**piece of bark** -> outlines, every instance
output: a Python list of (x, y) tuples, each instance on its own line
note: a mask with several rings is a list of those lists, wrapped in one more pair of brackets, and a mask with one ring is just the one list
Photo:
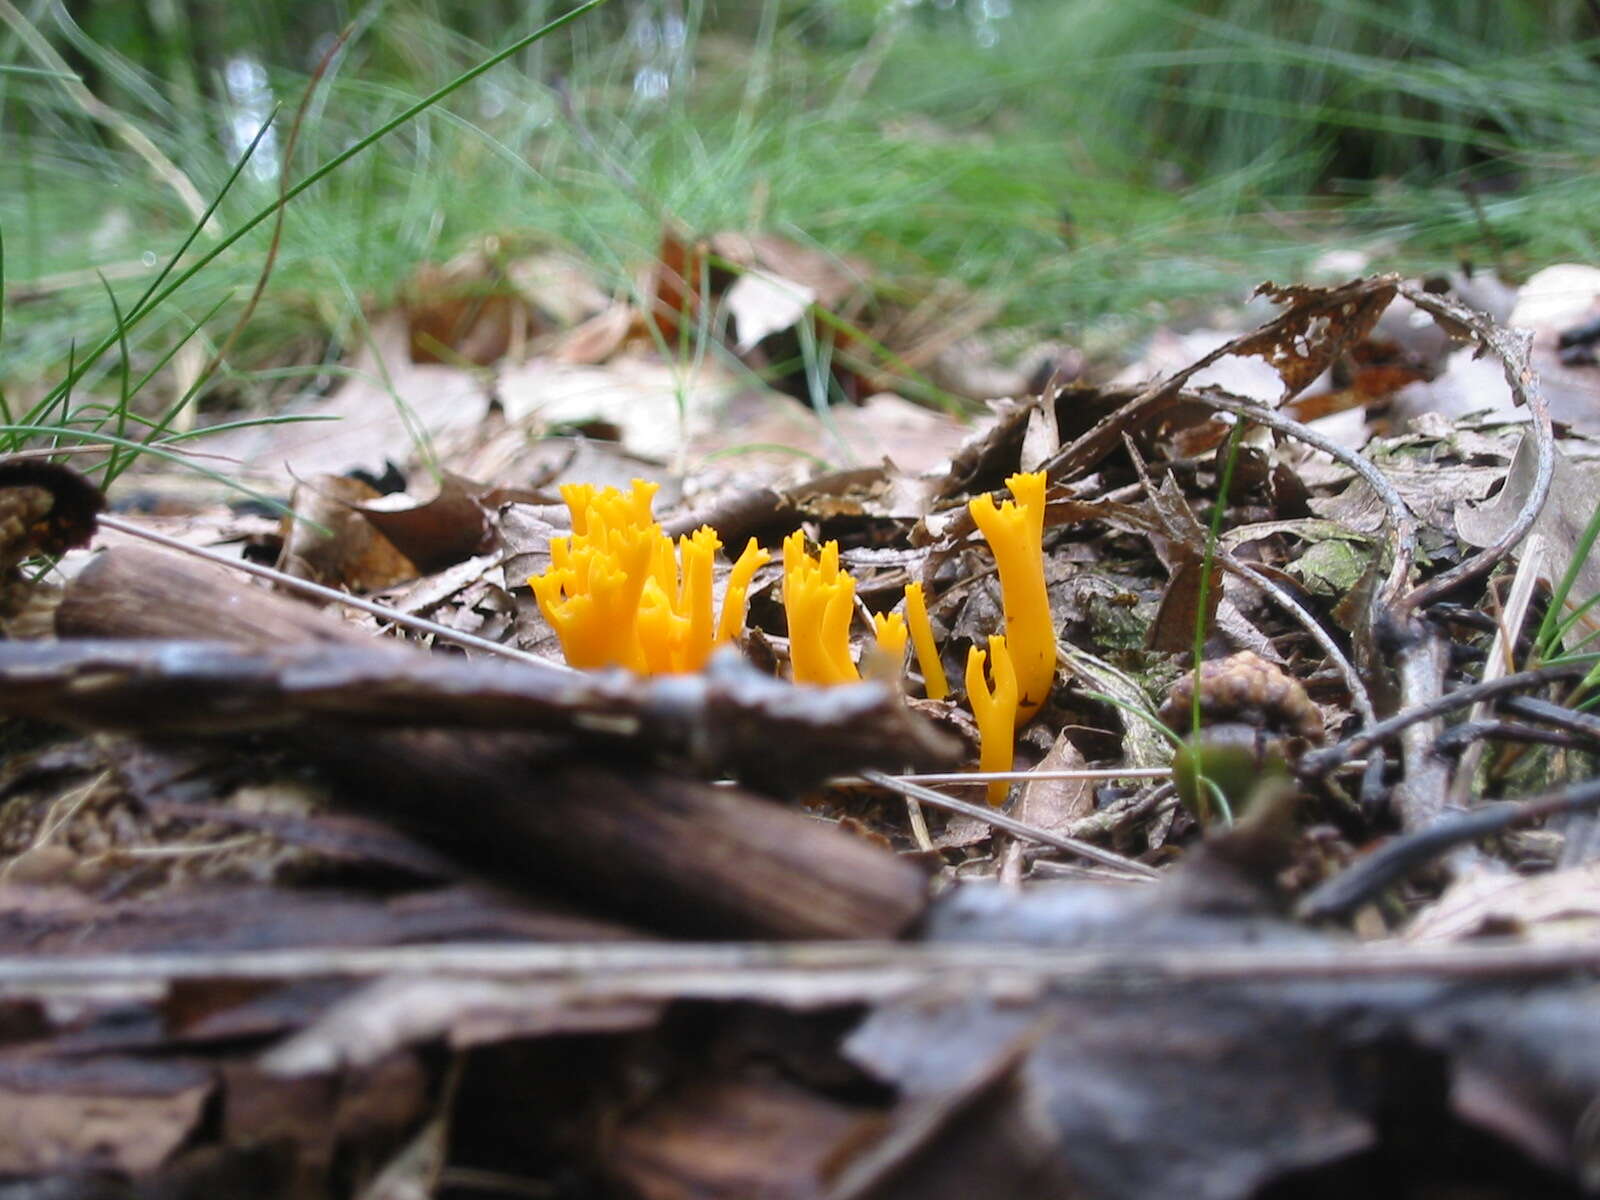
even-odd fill
[(311, 642), (371, 646), (386, 645), (335, 616), (296, 601), (274, 595), (220, 569), (203, 566), (170, 554), (132, 546), (103, 552), (90, 562), (68, 588), (55, 617), (60, 637), (163, 639), (207, 638), (257, 647)]
[(665, 757), (707, 774), (732, 773), (791, 792), (843, 770), (950, 766), (957, 743), (908, 709), (888, 685), (871, 681), (828, 688), (797, 687), (764, 675), (729, 651), (702, 674), (641, 679), (624, 672), (580, 673), (497, 659), (434, 655), (375, 642), (355, 647), (309, 642), (257, 649), (218, 641), (75, 640), (0, 645), (0, 711), (93, 729), (145, 734), (247, 732), (327, 719), (355, 725), (456, 727), (546, 731), (640, 759)]
[(519, 881), (583, 902), (588, 908), (650, 928), (688, 936), (858, 938), (897, 936), (919, 916), (925, 904), (926, 878), (918, 867), (832, 826), (739, 791), (652, 771), (548, 762), (544, 740), (521, 735), (421, 731), (350, 737), (331, 731), (312, 736), (311, 751), (348, 784), (345, 795), (406, 824), (431, 842), (505, 881)]
[(261, 951), (286, 948), (391, 946), (444, 941), (632, 941), (642, 937), (637, 931), (558, 908), (534, 905), (479, 888), (457, 886), (382, 899), (344, 891), (213, 885), (162, 896), (104, 900), (66, 889), (0, 888), (0, 955), (33, 957), (111, 953)]
[[(292, 725), (284, 733), (343, 782), (340, 801), (402, 824), (474, 868), (507, 883), (562, 893), (602, 913), (687, 935), (808, 938), (896, 936), (922, 914), (927, 882), (919, 868), (830, 826), (746, 793), (626, 764), (648, 756), (611, 747), (597, 766), (594, 743), (558, 733), (488, 733), (417, 729), (378, 733), (329, 718)], [(225, 638), (255, 648), (305, 640), (309, 631), (327, 643), (351, 643), (334, 621), (291, 600), (242, 587), (219, 573), (167, 556), (110, 552), (69, 588), (62, 632), (82, 636)], [(634, 731), (676, 718), (671, 706), (625, 714)], [(712, 710), (701, 724), (744, 737), (736, 716)], [(399, 645), (389, 654), (416, 657), (431, 670), (449, 662)], [(850, 769), (850, 760), (811, 750), (825, 770)], [(77, 720), (93, 724), (88, 685), (80, 690)], [(430, 715), (425, 709), (399, 712), (409, 725), (425, 725)], [(169, 709), (185, 694), (179, 687), (167, 700)], [(779, 762), (784, 746), (764, 747)], [(689, 742), (694, 726), (676, 735)]]
[[(430, 655), (410, 645), (374, 639), (300, 602), (248, 586), (212, 566), (142, 550), (112, 550), (83, 571), (64, 597), (56, 622), (61, 638), (184, 640), (152, 648), (51, 646), (5, 649), (5, 684), (2, 710), (100, 729), (182, 732), (260, 729), (307, 717), (369, 722), (551, 730), (617, 744), (631, 756), (667, 754), (706, 773), (727, 772), (770, 790), (793, 793), (831, 774), (866, 768), (935, 770), (955, 764), (961, 746), (909, 709), (888, 685), (872, 682), (828, 688), (795, 687), (754, 670), (731, 650), (718, 655), (704, 674), (638, 679), (623, 672), (577, 673), (521, 662)], [(265, 652), (266, 658), (195, 644), (189, 638), (221, 641)]]

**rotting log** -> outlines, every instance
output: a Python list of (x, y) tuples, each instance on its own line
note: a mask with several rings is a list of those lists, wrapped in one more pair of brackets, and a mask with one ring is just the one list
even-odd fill
[[(895, 937), (918, 919), (927, 901), (923, 871), (882, 848), (741, 789), (681, 777), (615, 748), (599, 762), (591, 741), (554, 732), (489, 732), (430, 729), (426, 710), (403, 720), (411, 728), (377, 729), (327, 717), (287, 724), (281, 733), (341, 782), (341, 801), (398, 823), (501, 882), (560, 893), (597, 911), (666, 931), (703, 936), (807, 938)], [(239, 584), (224, 573), (174, 556), (137, 550), (106, 552), (72, 583), (57, 616), (62, 637), (219, 639), (262, 650), (315, 640), (331, 646), (372, 645), (372, 639), (297, 601)], [(396, 644), (388, 653), (428, 659), (424, 652)], [(93, 710), (85, 705), (73, 722), (94, 727)], [(858, 766), (841, 756), (828, 769)]]

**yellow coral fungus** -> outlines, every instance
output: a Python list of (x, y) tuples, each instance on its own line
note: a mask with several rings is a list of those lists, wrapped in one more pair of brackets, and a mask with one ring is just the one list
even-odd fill
[(924, 678), (925, 694), (929, 699), (940, 700), (947, 696), (950, 688), (934, 641), (921, 583), (912, 583), (905, 588), (905, 615), (918, 663)]
[(873, 614), (872, 621), (877, 648), (885, 660), (891, 664), (897, 677), (903, 665), (908, 639), (908, 630), (905, 618), (899, 613)]
[(784, 540), (783, 600), (789, 631), (792, 676), (795, 683), (834, 684), (859, 681), (860, 676), (850, 655), (849, 628), (854, 609), (855, 580), (840, 568), (837, 542), (825, 543), (816, 559), (806, 553), (803, 533), (797, 530)]
[(572, 515), (572, 537), (551, 539), (551, 568), (529, 580), (543, 615), (560, 638), (568, 663), (579, 668), (622, 666), (642, 674), (693, 672), (703, 667), (714, 645), (731, 639), (743, 624), (746, 592), (754, 571), (769, 557), (751, 541), (734, 569), (719, 622), (713, 616), (713, 566), (720, 539), (708, 526), (680, 539), (675, 550), (651, 513), (657, 485), (635, 479), (628, 494), (609, 487), (597, 492), (591, 484), (565, 484), (560, 491)]
[[(980, 769), (984, 771), (1009, 771), (1013, 767), (1019, 694), (1018, 678), (1004, 636), (993, 635), (988, 638), (989, 655), (975, 646), (969, 649), (965, 675), (968, 700), (980, 732)], [(995, 807), (1003, 804), (1010, 786), (1006, 781), (991, 781), (987, 788), (988, 803)], [(992, 690), (986, 683), (984, 670), (986, 657), (991, 660)]]
[(746, 617), (748, 589), (755, 571), (772, 557), (751, 537), (744, 550), (734, 564), (728, 580), (714, 641), (718, 645), (731, 641), (743, 626)]
[(996, 560), (1002, 590), (1006, 637), (1018, 683), (1021, 720), (1031, 718), (1046, 700), (1053, 682), (1057, 653), (1056, 637), (1045, 584), (1042, 553), (1045, 475), (1041, 472), (1013, 475), (1005, 481), (1015, 499), (996, 506), (991, 495), (982, 495), (969, 502), (969, 511), (988, 542)]

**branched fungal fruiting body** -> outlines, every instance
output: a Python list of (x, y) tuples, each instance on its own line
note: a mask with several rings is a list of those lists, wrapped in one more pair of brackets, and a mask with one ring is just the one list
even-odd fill
[(885, 661), (892, 665), (897, 678), (903, 667), (908, 640), (908, 629), (905, 617), (897, 613), (873, 614), (872, 621), (877, 648)]
[[(980, 770), (988, 772), (1010, 771), (1013, 765), (1019, 698), (1019, 682), (1005, 637), (996, 635), (988, 638), (989, 654), (975, 646), (969, 649), (965, 675), (968, 700), (980, 732)], [(987, 800), (992, 807), (1004, 803), (1009, 787), (1008, 782), (997, 780), (987, 784)], [(986, 658), (990, 659), (990, 673), (993, 679), (992, 690), (987, 684), (984, 671)]]
[(640, 674), (686, 673), (702, 670), (714, 646), (732, 639), (743, 626), (747, 590), (754, 571), (770, 557), (751, 540), (732, 571), (719, 621), (713, 615), (714, 556), (721, 543), (714, 530), (705, 526), (679, 539), (676, 549), (652, 516), (656, 485), (634, 479), (629, 494), (585, 484), (564, 485), (561, 490), (572, 517), (572, 536), (551, 539), (551, 568), (528, 580), (545, 618), (558, 635), (569, 665), (581, 668), (621, 666)]
[(1046, 479), (1043, 472), (1011, 475), (1005, 482), (1015, 498), (997, 506), (990, 495), (979, 496), (969, 503), (970, 513), (989, 544), (996, 560), (1002, 591), (1006, 638), (1018, 683), (1021, 720), (1030, 719), (1044, 703), (1053, 684), (1057, 654), (1056, 636), (1044, 578), (1042, 542)]
[(850, 654), (849, 628), (854, 609), (855, 580), (839, 568), (839, 549), (836, 541), (825, 543), (815, 559), (805, 551), (804, 534), (798, 530), (785, 539), (783, 600), (789, 631), (792, 678), (795, 683), (827, 685), (860, 681), (860, 675)]

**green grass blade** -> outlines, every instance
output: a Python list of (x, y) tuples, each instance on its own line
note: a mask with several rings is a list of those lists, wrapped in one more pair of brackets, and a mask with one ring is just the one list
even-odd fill
[(138, 442), (99, 431), (82, 430), (65, 425), (9, 424), (0, 427), (0, 434), (23, 437), (50, 436), (57, 446), (62, 439), (84, 444), (101, 444), (138, 453), (148, 454), (194, 471), (216, 482), (253, 498), (281, 515), (292, 515), (286, 505), (226, 475), (195, 463), (191, 458), (156, 445)]
[[(0, 347), (3, 347), (3, 340), (6, 290), (5, 285), (5, 249), (4, 230), (0, 227)], [(0, 419), (9, 424), (14, 418), (3, 386), (0, 386)]]
[(1191, 730), (1197, 736), (1201, 726), (1201, 670), (1205, 641), (1208, 633), (1206, 615), (1217, 550), (1220, 540), (1222, 519), (1247, 421), (1241, 418), (1235, 421), (1230, 432), (1227, 452), (1209, 525), (1205, 550), (1201, 566), (1193, 647), (1193, 695), (1191, 707)]
[[(233, 231), (222, 238), (168, 284), (130, 312), (127, 319), (130, 328), (140, 322), (180, 288), (253, 230), (270, 218), (284, 206), (370, 147), (473, 80), (535, 43), (603, 4), (607, 0), (587, 0), (576, 8), (548, 23), (457, 76), (326, 161), (297, 183), (285, 190), (279, 198), (256, 213)], [(48, 398), (53, 401), (63, 390), (68, 390), (82, 372), (115, 344), (117, 333), (104, 338), (86, 358), (85, 363), (54, 389)]]
[[(100, 280), (112, 309), (119, 353), (119, 400), (107, 416), (116, 419), (116, 436), (124, 437), (126, 433), (126, 417), (132, 398), (130, 391), (131, 359), (126, 336), (125, 321), (114, 291), (109, 282), (102, 274)], [(113, 448), (105, 465), (102, 486), (107, 485), (120, 471), (120, 450)]]
[[(172, 342), (161, 356), (140, 378), (134, 387), (134, 395), (139, 394), (171, 361), (176, 355), (232, 298), (231, 292), (217, 301), (198, 321), (192, 322), (184, 333)], [(188, 400), (188, 394), (175, 400), (161, 423), (170, 423)]]
[(129, 311), (141, 314), (161, 286), (209, 224), (213, 216), (234, 185), (272, 125), (276, 113), (276, 109), (262, 124), (235, 163), (209, 206), (193, 224), (186, 236)]
[(1575, 544), (1568, 566), (1555, 587), (1535, 640), (1535, 650), (1541, 661), (1546, 660), (1556, 650), (1559, 640), (1574, 621), (1596, 601), (1592, 597), (1575, 613), (1563, 620), (1566, 601), (1600, 534), (1600, 506), (1598, 506)]

